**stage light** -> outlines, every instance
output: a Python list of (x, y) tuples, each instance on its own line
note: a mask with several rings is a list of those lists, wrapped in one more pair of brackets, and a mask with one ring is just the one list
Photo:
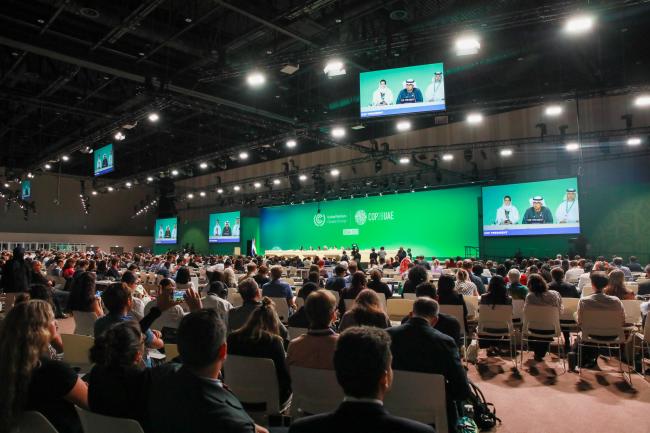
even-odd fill
[(120, 131), (117, 131), (114, 136), (115, 140), (121, 141), (125, 139), (126, 137), (124, 133)]
[(260, 182), (256, 182), (253, 184), (255, 188), (260, 188), (262, 184)]
[(401, 157), (399, 160), (400, 164), (408, 164), (410, 162), (410, 158), (406, 157)]
[(90, 193), (94, 196), (98, 195), (98, 192), (94, 190)]
[(564, 29), (566, 33), (571, 34), (580, 34), (585, 33), (589, 31), (593, 28), (594, 20), (593, 16), (587, 15), (580, 15), (569, 18), (567, 21)]
[(514, 152), (510, 149), (503, 149), (500, 151), (500, 155), (504, 157), (508, 157), (512, 155), (513, 153)]
[(481, 45), (479, 40), (477, 36), (473, 35), (467, 35), (460, 37), (456, 40), (455, 45), (456, 55), (461, 56), (466, 55), (470, 55), (478, 53)]
[(332, 137), (336, 138), (340, 138), (344, 137), (346, 133), (344, 128), (342, 127), (334, 127), (333, 129), (332, 127), (331, 133)]
[(109, 192), (113, 192), (114, 190), (114, 188), (110, 186), (108, 188), (107, 186), (107, 191)]
[(171, 171), (171, 175), (174, 176), (178, 176), (179, 172), (179, 171), (175, 169)]
[(240, 152), (239, 155), (239, 159), (242, 160), (246, 160), (249, 156), (247, 152)]
[(47, 163), (44, 165), (44, 169), (46, 170), (50, 170), (52, 168), (51, 164)]
[(442, 159), (445, 161), (452, 161), (454, 159), (454, 155), (450, 153), (447, 153), (442, 155)]
[(341, 173), (340, 172), (338, 169), (332, 169), (330, 172), (331, 175), (333, 176), (337, 176)]
[(31, 179), (35, 177), (34, 176), (33, 173), (29, 172), (27, 175), (27, 177)]
[(579, 150), (580, 147), (578, 143), (576, 142), (570, 142), (566, 144), (565, 147), (566, 150), (571, 152)]
[(160, 118), (158, 114), (156, 113), (151, 113), (150, 115), (149, 113), (148, 120), (151, 122), (157, 122), (159, 119)]
[(200, 191), (199, 195), (202, 197), (205, 197), (206, 196), (206, 192), (204, 191)]
[(406, 131), (411, 129), (411, 122), (407, 120), (405, 120), (397, 122), (396, 127), (398, 131)]
[(328, 77), (332, 77), (346, 74), (346, 70), (345, 70), (343, 62), (337, 59), (335, 60), (331, 60), (325, 65), (324, 72)]
[(469, 124), (478, 124), (482, 123), (483, 119), (483, 115), (480, 113), (471, 113), (469, 114), (468, 114), (466, 119)]
[(127, 188), (131, 188), (132, 187), (132, 183), (130, 182), (126, 182), (126, 184), (125, 184)]
[(148, 181), (146, 182), (153, 182), (154, 178), (152, 176), (148, 176), (146, 180)]
[(286, 141), (286, 146), (289, 148), (295, 148), (297, 144), (296, 140), (292, 139), (290, 139)]
[(545, 113), (546, 115), (552, 117), (560, 115), (563, 111), (563, 110), (562, 106), (556, 105), (551, 105), (547, 107), (546, 106)]
[(307, 180), (307, 176), (303, 174), (302, 173), (299, 177), (300, 182), (301, 181), (303, 181)]
[(188, 193), (187, 196), (188, 199), (192, 199), (194, 198), (194, 194), (192, 193)]
[(274, 179), (273, 182), (274, 185), (279, 185), (281, 183), (280, 179)]
[(206, 169), (208, 168), (208, 164), (205, 162), (201, 162), (199, 165), (200, 168), (202, 169)]
[(241, 187), (239, 185), (235, 185), (233, 188), (234, 191), (240, 191)]
[(65, 162), (69, 161), (70, 158), (68, 157), (70, 156), (64, 155), (61, 158), (61, 160)]
[(627, 145), (632, 146), (637, 146), (641, 144), (642, 142), (641, 138), (637, 137), (631, 137), (626, 141)]
[(264, 84), (266, 80), (265, 75), (258, 71), (254, 71), (254, 72), (249, 73), (247, 77), (247, 83), (252, 87), (258, 87)]
[(10, 186), (9, 183), (4, 183), (4, 187), (7, 188), (11, 187)]
[(222, 194), (223, 193), (223, 189), (222, 188), (218, 188), (217, 191), (218, 194)]
[(650, 95), (640, 95), (636, 97), (634, 104), (638, 107), (646, 107), (650, 106)]

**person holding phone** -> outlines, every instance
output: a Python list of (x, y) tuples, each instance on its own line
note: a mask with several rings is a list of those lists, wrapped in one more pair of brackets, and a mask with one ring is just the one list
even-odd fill
[[(175, 291), (176, 287), (174, 281), (167, 278), (162, 279), (158, 288), (157, 297), (165, 297), (172, 300), (176, 305), (162, 312), (162, 314), (152, 323), (151, 328), (157, 330), (161, 330), (166, 327), (170, 328), (177, 329), (185, 313), (182, 306), (184, 291)], [(145, 305), (144, 312), (146, 316), (152, 308), (157, 306), (157, 300), (153, 300)], [(180, 292), (180, 298), (178, 297), (176, 292)]]

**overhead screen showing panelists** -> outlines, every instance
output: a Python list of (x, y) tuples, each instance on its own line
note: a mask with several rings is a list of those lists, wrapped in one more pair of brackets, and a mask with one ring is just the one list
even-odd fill
[(508, 236), (531, 235), (564, 234), (580, 234), (579, 193), (577, 186), (577, 177), (561, 179), (533, 182), (484, 187), (482, 191), (483, 213), (483, 236)]
[(25, 200), (30, 199), (32, 195), (31, 190), (31, 181), (29, 180), (23, 180), (21, 183), (21, 196), (23, 200)]
[(240, 224), (240, 211), (234, 212), (209, 214), (209, 243), (226, 243), (239, 242), (241, 229)]
[(464, 255), (464, 246), (478, 246), (478, 205), (479, 187), (462, 188), (389, 195), (354, 199), (326, 201), (319, 203), (310, 203), (299, 205), (263, 208), (261, 212), (261, 237), (263, 250), (315, 249), (348, 247), (357, 243), (360, 249), (380, 248), (395, 249), (401, 246), (412, 249), (413, 254), (442, 257)]
[(155, 244), (177, 244), (177, 217), (170, 218), (157, 219), (155, 225)]
[(445, 95), (445, 81), (443, 63), (430, 64), (366, 72), (360, 73), (360, 111), (361, 117), (375, 117), (413, 113), (446, 110)]
[(97, 176), (112, 172), (114, 171), (114, 162), (113, 145), (109, 144), (105, 146), (94, 150), (93, 154), (94, 168), (94, 175)]

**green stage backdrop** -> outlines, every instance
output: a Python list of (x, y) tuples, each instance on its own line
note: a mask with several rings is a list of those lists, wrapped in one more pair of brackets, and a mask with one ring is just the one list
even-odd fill
[(388, 195), (363, 198), (320, 202), (320, 214), (319, 203), (263, 208), (260, 214), (262, 249), (305, 249), (321, 247), (349, 247), (355, 243), (362, 249), (385, 247), (389, 249), (401, 247), (411, 248), (414, 254), (443, 257), (464, 255), (464, 246), (478, 246), (478, 217), (477, 204), (480, 193), (480, 187), (466, 187), (450, 189)]

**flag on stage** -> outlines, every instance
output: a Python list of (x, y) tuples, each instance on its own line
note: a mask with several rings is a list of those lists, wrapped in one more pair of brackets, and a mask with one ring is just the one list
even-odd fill
[(255, 242), (255, 238), (253, 238), (251, 244), (251, 256), (253, 257), (257, 255), (256, 252)]

